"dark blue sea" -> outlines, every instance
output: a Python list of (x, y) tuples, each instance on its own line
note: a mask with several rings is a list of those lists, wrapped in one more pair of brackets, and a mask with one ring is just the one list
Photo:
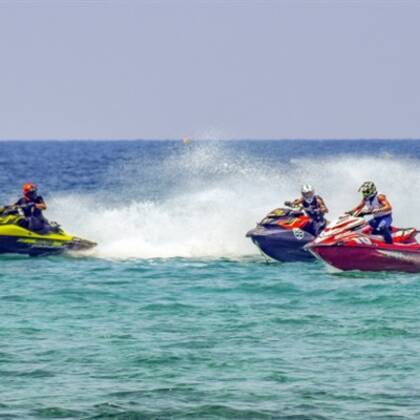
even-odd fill
[(330, 274), (321, 263), (268, 263), (244, 234), (269, 211), (298, 196), (301, 183), (312, 183), (330, 209), (331, 220), (360, 201), (357, 190), (362, 181), (373, 180), (393, 204), (395, 225), (420, 227), (420, 141), (384, 140), (322, 141), (249, 141), (138, 141), (0, 142), (0, 205), (16, 201), (25, 182), (35, 182), (49, 207), (44, 216), (60, 223), (66, 231), (99, 243), (90, 253), (50, 257), (0, 256), (0, 419), (19, 419), (413, 419), (420, 419), (420, 274), (358, 273)]

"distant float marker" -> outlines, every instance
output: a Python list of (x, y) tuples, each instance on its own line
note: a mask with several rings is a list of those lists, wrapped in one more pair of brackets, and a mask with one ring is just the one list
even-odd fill
[(182, 143), (185, 145), (187, 145), (191, 143), (192, 141), (192, 139), (188, 137), (184, 137), (182, 140)]

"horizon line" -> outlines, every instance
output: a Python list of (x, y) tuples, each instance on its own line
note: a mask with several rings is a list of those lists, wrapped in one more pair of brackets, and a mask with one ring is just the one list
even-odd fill
[(42, 138), (28, 139), (24, 138), (8, 139), (0, 139), (0, 142), (90, 142), (105, 142), (120, 141), (129, 142), (154, 141), (158, 142), (171, 141), (175, 142), (188, 140), (188, 142), (225, 141), (419, 141), (420, 137), (383, 138), (379, 137), (375, 137), (331, 138), (306, 138), (302, 137), (290, 138), (222, 138), (197, 138), (189, 137), (179, 138), (176, 137), (172, 138), (95, 138)]

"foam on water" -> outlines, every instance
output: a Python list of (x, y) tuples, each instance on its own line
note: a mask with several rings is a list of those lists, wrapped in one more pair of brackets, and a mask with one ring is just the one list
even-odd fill
[(200, 257), (226, 257), (235, 258), (257, 253), (256, 249), (245, 236), (246, 232), (271, 209), (282, 205), (283, 201), (297, 197), (301, 183), (311, 183), (324, 198), (330, 210), (329, 218), (333, 218), (357, 204), (360, 199), (357, 189), (364, 180), (375, 180), (380, 191), (386, 193), (394, 207), (394, 223), (401, 226), (419, 225), (420, 196), (415, 195), (419, 188), (420, 171), (416, 160), (392, 156), (370, 157), (354, 155), (323, 158), (294, 158), (287, 162), (278, 162), (274, 159), (259, 159), (245, 153), (236, 154), (234, 150), (217, 145), (200, 145), (192, 148), (188, 147), (181, 153), (170, 154), (157, 165), (147, 167), (149, 179), (154, 179), (153, 191), (159, 190), (159, 196), (150, 193), (140, 181), (144, 167), (135, 158), (117, 170), (122, 185), (111, 195), (121, 198), (111, 203), (102, 192), (90, 195), (59, 195), (51, 201), (48, 217), (59, 220), (65, 228), (74, 233), (97, 241), (99, 245), (95, 253), (98, 257), (113, 258)]

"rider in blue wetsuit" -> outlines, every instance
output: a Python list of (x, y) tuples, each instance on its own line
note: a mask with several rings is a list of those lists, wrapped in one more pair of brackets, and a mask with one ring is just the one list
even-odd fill
[(392, 207), (384, 194), (378, 193), (375, 184), (370, 181), (365, 181), (360, 187), (358, 191), (362, 193), (363, 197), (362, 201), (355, 208), (348, 212), (348, 214), (356, 215), (363, 214), (372, 214), (374, 218), (369, 221), (369, 224), (372, 228), (372, 233), (382, 235), (386, 243), (391, 244), (393, 243), (391, 231), (392, 217)]
[(294, 207), (300, 207), (311, 217), (312, 221), (308, 228), (304, 229), (315, 236), (316, 236), (324, 229), (327, 223), (324, 216), (328, 211), (323, 199), (319, 196), (315, 195), (315, 191), (313, 187), (308, 184), (304, 184), (301, 189), (302, 196), (291, 203), (287, 202), (284, 204), (290, 204)]

